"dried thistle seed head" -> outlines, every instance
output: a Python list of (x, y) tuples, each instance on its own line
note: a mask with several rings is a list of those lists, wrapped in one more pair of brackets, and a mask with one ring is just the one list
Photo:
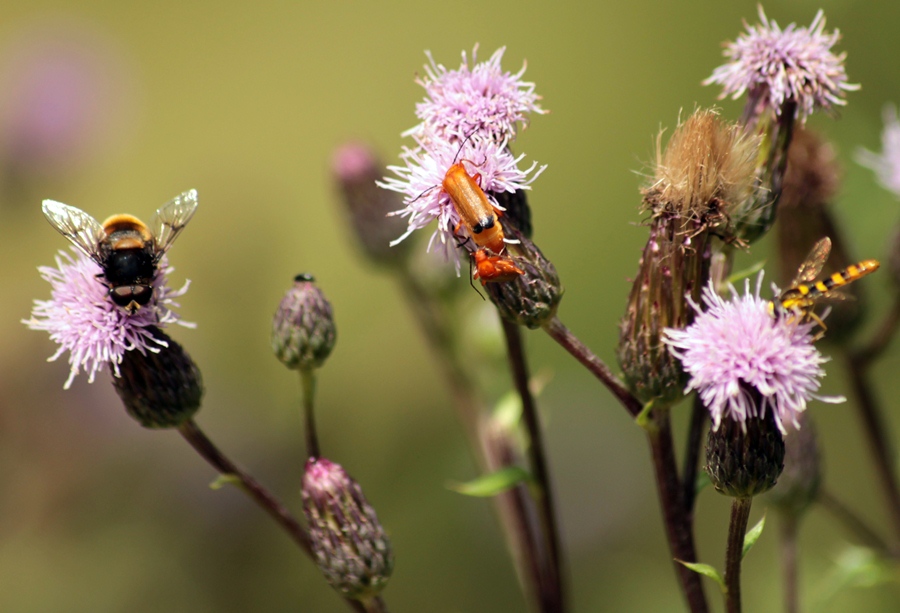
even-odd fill
[(374, 597), (385, 587), (393, 569), (393, 554), (389, 540), (373, 508), (364, 497), (360, 487), (341, 466), (323, 458), (312, 458), (307, 461), (302, 482), (303, 509), (308, 525), (311, 546), (316, 562), (329, 584), (347, 598), (365, 601)]
[(784, 513), (798, 518), (816, 498), (821, 482), (821, 461), (814, 424), (807, 413), (800, 415), (800, 428), (790, 428), (785, 439), (785, 448), (784, 469), (776, 485), (767, 493), (767, 501)]
[(375, 184), (386, 172), (386, 167), (369, 147), (361, 143), (349, 142), (336, 149), (332, 158), (332, 173), (336, 187), (345, 206), (359, 246), (367, 257), (377, 264), (388, 266), (400, 266), (411, 251), (409, 241), (391, 247), (390, 242), (404, 231), (406, 224), (402, 219), (388, 214), (403, 207), (402, 200), (398, 194), (380, 188)]
[[(748, 498), (762, 493), (773, 487), (781, 474), (784, 466), (785, 446), (782, 434), (772, 412), (768, 411), (763, 417), (755, 417), (741, 421), (725, 418), (717, 428), (711, 428), (708, 435), (706, 449), (707, 460), (706, 469), (716, 490), (723, 494), (734, 497)], [(757, 402), (761, 402), (762, 398), (754, 389), (747, 389), (748, 394), (755, 395)]]
[(200, 407), (203, 390), (200, 371), (196, 365), (182, 347), (157, 328), (150, 328), (159, 350), (135, 351), (126, 351), (119, 366), (120, 377), (113, 377), (114, 388), (123, 402), (129, 415), (146, 428), (174, 428), (191, 418)]
[(713, 232), (726, 240), (732, 239), (729, 232), (732, 217), (741, 213), (754, 198), (756, 187), (755, 171), (758, 152), (758, 139), (747, 134), (740, 126), (721, 121), (716, 111), (699, 109), (677, 127), (663, 152), (661, 132), (657, 139), (657, 157), (652, 184), (642, 191), (644, 208), (654, 216), (670, 214), (699, 223), (699, 227)]
[[(831, 253), (821, 272), (822, 277), (839, 271), (856, 262), (848, 253), (839, 224), (832, 215), (828, 206), (838, 187), (841, 172), (832, 146), (807, 128), (796, 128), (788, 152), (788, 162), (778, 206), (777, 240), (780, 263), (780, 281), (783, 288), (791, 285), (799, 268), (815, 243), (827, 235), (832, 241)], [(841, 293), (856, 298), (852, 300), (830, 301), (831, 310), (828, 319), (828, 340), (845, 339), (854, 332), (864, 313), (865, 304), (862, 284), (855, 283), (841, 289)]]
[[(684, 328), (694, 319), (695, 310), (690, 306), (689, 299), (698, 300), (702, 288), (709, 276), (710, 250), (708, 233), (699, 228), (700, 221), (681, 218), (671, 214), (656, 216), (651, 222), (650, 237), (644, 249), (628, 301), (625, 316), (621, 322), (617, 358), (624, 375), (624, 380), (630, 391), (643, 403), (654, 401), (669, 404), (681, 399), (687, 379), (677, 358), (669, 352), (662, 339), (664, 328)], [(698, 233), (691, 237), (693, 228)]]
[(507, 237), (519, 241), (507, 245), (507, 251), (513, 262), (523, 273), (511, 281), (488, 283), (484, 288), (488, 296), (497, 308), (501, 316), (509, 322), (535, 329), (544, 325), (554, 317), (564, 291), (555, 267), (542, 253), (534, 243), (501, 217), (500, 221)]
[(306, 274), (300, 274), (295, 278), (293, 287), (285, 294), (273, 318), (272, 339), (272, 347), (276, 357), (291, 369), (307, 370), (322, 366), (334, 347), (336, 340), (336, 330), (331, 305), (322, 292), (315, 284), (313, 276)]

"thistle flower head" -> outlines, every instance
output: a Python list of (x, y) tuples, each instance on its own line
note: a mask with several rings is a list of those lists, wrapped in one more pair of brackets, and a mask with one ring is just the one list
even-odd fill
[(429, 250), (438, 243), (448, 258), (452, 257), (458, 244), (464, 241), (465, 237), (457, 238), (456, 229), (460, 222), (460, 216), (450, 197), (441, 187), (446, 174), (454, 163), (462, 162), (471, 176), (480, 175), (478, 184), (495, 206), (501, 208), (490, 194), (529, 189), (532, 182), (545, 168), (534, 163), (525, 171), (520, 170), (518, 165), (525, 155), (515, 157), (509, 152), (506, 141), (498, 142), (477, 135), (467, 139), (462, 145), (431, 136), (417, 136), (419, 146), (414, 149), (405, 148), (401, 156), (406, 166), (388, 166), (397, 176), (377, 183), (380, 187), (405, 194), (405, 207), (393, 214), (409, 218), (406, 232), (391, 243), (396, 245), (415, 231), (426, 226), (437, 218), (438, 224), (429, 244)]
[(168, 288), (166, 275), (174, 269), (166, 267), (164, 257), (152, 282), (153, 293), (150, 303), (131, 314), (116, 306), (108, 297), (109, 287), (102, 281), (102, 270), (98, 264), (73, 247), (74, 256), (61, 250), (56, 258), (56, 267), (39, 267), (40, 275), (51, 284), (51, 300), (35, 300), (31, 318), (22, 322), (32, 329), (47, 331), (59, 347), (48, 361), (57, 360), (64, 352), (69, 352), (70, 374), (63, 387), (68, 389), (75, 377), (82, 369), (87, 373), (90, 384), (108, 363), (116, 377), (121, 376), (119, 367), (127, 351), (136, 350), (143, 354), (158, 351), (168, 343), (154, 335), (154, 329), (173, 323), (191, 327), (195, 324), (183, 322), (171, 308), (179, 306), (175, 299), (185, 294), (189, 285), (188, 281), (179, 291)]
[(286, 292), (273, 318), (271, 344), (276, 357), (290, 369), (310, 370), (322, 366), (332, 351), (336, 342), (336, 329), (332, 307), (312, 276), (307, 274), (300, 274), (295, 277), (293, 286)]
[(526, 65), (517, 73), (504, 72), (501, 67), (501, 60), (506, 47), (499, 48), (486, 62), (476, 63), (477, 44), (472, 52), (471, 65), (464, 51), (459, 69), (451, 70), (435, 62), (430, 52), (426, 51), (429, 63), (425, 65), (426, 77), (416, 81), (425, 88), (427, 97), (423, 102), (416, 104), (416, 114), (423, 122), (406, 133), (414, 135), (424, 130), (432, 131), (447, 141), (462, 140), (476, 132), (498, 141), (515, 139), (517, 123), (527, 121), (527, 113), (534, 112), (540, 114), (546, 113), (536, 103), (541, 98), (534, 93), (535, 84), (521, 80)]
[(884, 110), (883, 114), (885, 126), (882, 135), (882, 150), (881, 154), (862, 149), (857, 154), (857, 160), (860, 164), (873, 170), (882, 186), (900, 197), (900, 121), (897, 116), (897, 109), (889, 104)]
[(760, 5), (759, 10), (760, 24), (753, 26), (744, 23), (747, 31), (732, 42), (726, 43), (723, 55), (731, 60), (714, 70), (713, 74), (703, 82), (704, 86), (715, 83), (723, 86), (720, 99), (730, 96), (735, 100), (747, 91), (755, 108), (769, 108), (776, 116), (782, 113), (786, 102), (796, 103), (795, 116), (803, 121), (817, 109), (828, 109), (835, 105), (845, 105), (844, 92), (858, 90), (860, 85), (848, 83), (844, 65), (846, 53), (836, 55), (830, 50), (840, 39), (840, 32), (825, 33), (825, 14), (819, 10), (809, 27), (800, 27), (792, 23), (782, 30), (774, 20), (769, 20)]
[(799, 414), (804, 411), (808, 400), (816, 399), (828, 402), (842, 402), (845, 398), (816, 395), (824, 371), (820, 365), (828, 360), (820, 354), (813, 344), (812, 323), (804, 323), (796, 317), (769, 314), (768, 302), (759, 296), (762, 277), (760, 273), (755, 292), (750, 293), (749, 280), (745, 282), (744, 296), (731, 286), (731, 300), (726, 300), (717, 294), (712, 283), (703, 288), (703, 301), (707, 309), (701, 313), (699, 304), (692, 303), (698, 313), (693, 323), (684, 330), (666, 328), (663, 340), (691, 377), (685, 391), (697, 390), (705, 406), (709, 409), (714, 429), (718, 429), (724, 417), (743, 424), (750, 418), (763, 418), (770, 409), (779, 429), (784, 433), (786, 424), (797, 426)]

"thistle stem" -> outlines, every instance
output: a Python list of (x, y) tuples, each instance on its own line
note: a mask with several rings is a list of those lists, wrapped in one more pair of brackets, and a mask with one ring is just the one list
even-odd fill
[(695, 395), (693, 400), (691, 418), (687, 442), (685, 450), (683, 470), (683, 503), (688, 523), (692, 525), (694, 505), (696, 495), (700, 453), (703, 443), (703, 430), (708, 412), (699, 395)]
[(301, 368), (300, 371), (303, 401), (303, 410), (305, 425), (305, 434), (308, 458), (316, 458), (320, 457), (320, 451), (314, 412), (314, 400), (316, 381), (316, 377), (314, 369), (309, 368), (307, 369)]
[(784, 589), (784, 613), (799, 613), (797, 542), (798, 526), (798, 517), (791, 513), (783, 513), (781, 517), (780, 547)]
[[(178, 431), (199, 454), (223, 476), (231, 479), (287, 533), (312, 560), (313, 556), (307, 532), (290, 512), (286, 506), (250, 475), (241, 469), (221, 452), (193, 420), (187, 420), (178, 427)], [(344, 599), (349, 606), (360, 613), (366, 613), (365, 607), (358, 601)]]
[(565, 327), (555, 315), (544, 327), (545, 331), (584, 366), (612, 392), (632, 417), (637, 417), (643, 409), (641, 404), (628, 390), (606, 365), (588, 348)]
[(858, 364), (860, 368), (865, 368), (886, 349), (892, 339), (900, 323), (900, 293), (897, 293), (894, 298), (891, 309), (880, 325), (877, 332), (874, 334), (868, 344), (853, 353), (851, 359)]
[(565, 594), (559, 539), (559, 530), (553, 498), (553, 489), (547, 463), (540, 419), (534, 397), (529, 389), (529, 375), (519, 326), (501, 318), (506, 341), (509, 360), (515, 386), (522, 402), (523, 416), (530, 442), (529, 449), (530, 466), (537, 485), (538, 505), (540, 509), (543, 536), (548, 556), (545, 566), (545, 587), (542, 599), (545, 605), (543, 609), (546, 613), (566, 611)]
[(725, 596), (727, 613), (741, 613), (742, 608), (740, 586), (740, 574), (743, 555), (743, 548), (752, 501), (752, 497), (739, 497), (733, 498), (726, 551), (725, 572)]
[(895, 467), (894, 457), (882, 411), (867, 376), (866, 367), (851, 355), (847, 360), (847, 368), (857, 400), (856, 404), (875, 467), (886, 501), (895, 536), (895, 543), (900, 537), (900, 488)]
[[(454, 407), (470, 442), (470, 448), (480, 469), (485, 472), (492, 472), (510, 465), (512, 459), (498, 454), (489, 444), (481, 415), (486, 414), (486, 409), (464, 364), (458, 357), (450, 324), (441, 306), (407, 266), (398, 271), (398, 280), (419, 325), (423, 332), (450, 390)], [(495, 497), (495, 507), (520, 585), (527, 599), (537, 608), (541, 597), (541, 572), (537, 541), (539, 529), (534, 520), (537, 511), (526, 487), (522, 485)]]
[(651, 449), (659, 499), (669, 548), (674, 560), (675, 570), (691, 613), (705, 613), (709, 611), (702, 583), (701, 575), (685, 567), (681, 562), (697, 562), (692, 525), (688, 522), (683, 499), (683, 487), (677, 472), (670, 418), (667, 409), (653, 411), (653, 420), (645, 427)]
[(876, 550), (884, 556), (897, 558), (898, 554), (892, 550), (882, 538), (861, 518), (845, 504), (824, 488), (820, 488), (815, 501), (827, 511), (866, 546)]

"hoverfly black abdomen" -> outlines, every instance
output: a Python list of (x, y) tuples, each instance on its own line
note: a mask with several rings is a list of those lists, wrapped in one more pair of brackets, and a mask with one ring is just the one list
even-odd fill
[(131, 215), (113, 215), (101, 225), (91, 216), (77, 208), (50, 200), (43, 201), (43, 211), (50, 223), (79, 249), (99, 265), (112, 302), (132, 314), (150, 303), (153, 295), (153, 282), (159, 262), (197, 209), (197, 195), (195, 190), (189, 190), (159, 209), (148, 226)]

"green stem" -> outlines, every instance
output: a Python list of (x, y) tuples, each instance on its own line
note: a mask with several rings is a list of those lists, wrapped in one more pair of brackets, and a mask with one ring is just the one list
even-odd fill
[(784, 613), (799, 613), (797, 542), (798, 526), (798, 517), (791, 513), (781, 513), (781, 520), (780, 547), (784, 589)]
[(611, 391), (622, 404), (632, 417), (637, 417), (642, 411), (642, 405), (628, 390), (606, 365), (585, 345), (566, 328), (555, 315), (544, 327), (545, 331), (558, 343), (584, 366)]
[(315, 421), (314, 404), (316, 377), (314, 369), (305, 369), (301, 368), (300, 371), (303, 401), (303, 410), (305, 426), (305, 434), (307, 449), (307, 458), (320, 458), (320, 449)]
[[(314, 560), (309, 538), (306, 531), (289, 511), (286, 506), (250, 475), (241, 469), (218, 449), (193, 420), (187, 420), (178, 427), (178, 431), (199, 454), (223, 476), (237, 482), (239, 488), (245, 493), (273, 519), (301, 548), (310, 558)], [(349, 606), (360, 613), (366, 613), (365, 608), (359, 601), (344, 599)]]
[(681, 562), (697, 563), (692, 524), (688, 521), (682, 496), (683, 488), (677, 472), (669, 410), (653, 410), (653, 418), (646, 430), (652, 454), (653, 464), (665, 530), (677, 577), (691, 613), (708, 613), (709, 609), (703, 588), (701, 575), (685, 567)]
[(519, 326), (501, 319), (505, 335), (509, 360), (515, 386), (522, 402), (523, 416), (530, 442), (529, 449), (530, 468), (537, 485), (538, 506), (540, 510), (543, 537), (548, 555), (545, 566), (545, 578), (542, 592), (543, 612), (552, 613), (565, 611), (565, 593), (559, 539), (559, 531), (553, 498), (553, 491), (550, 474), (547, 465), (546, 453), (540, 420), (535, 400), (529, 388), (529, 375)]
[(740, 574), (743, 555), (743, 548), (752, 501), (752, 497), (738, 497), (733, 499), (731, 513), (726, 551), (725, 572), (725, 596), (727, 613), (741, 613), (742, 607), (741, 601)]

